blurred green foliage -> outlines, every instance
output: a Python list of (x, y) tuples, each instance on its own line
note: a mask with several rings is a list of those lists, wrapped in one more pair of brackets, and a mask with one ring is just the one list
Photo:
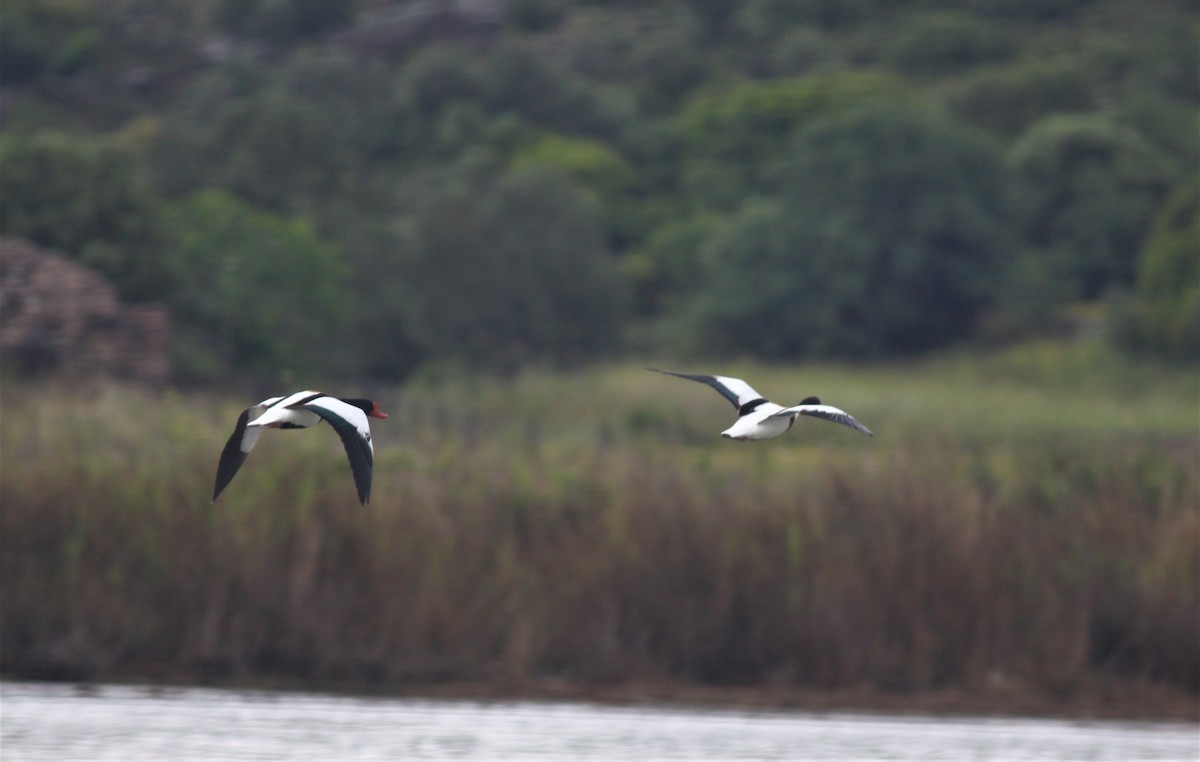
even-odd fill
[(992, 20), (969, 14), (943, 12), (915, 15), (890, 43), (888, 58), (900, 71), (917, 77), (955, 75), (977, 66), (1010, 58), (1018, 46), (1012, 31)]
[(268, 376), (287, 373), (312, 374), (327, 360), (313, 348), (327, 347), (334, 338), (349, 305), (346, 292), (346, 271), (336, 248), (318, 238), (305, 219), (289, 219), (255, 207), (224, 190), (208, 190), (184, 198), (165, 211), (165, 223), (171, 237), (169, 266), (175, 287), (170, 299), (184, 337), (208, 336), (207, 350), (179, 357), (185, 373), (199, 378), (223, 367), (240, 367)]
[(1175, 192), (1157, 216), (1141, 257), (1134, 296), (1121, 337), (1134, 348), (1142, 348), (1193, 362), (1200, 358), (1200, 178), (1196, 178)]
[(696, 319), (708, 329), (709, 341), (726, 352), (749, 351), (765, 357), (820, 356), (857, 357), (902, 354), (939, 347), (969, 334), (982, 311), (996, 301), (1002, 266), (1016, 254), (1016, 238), (1007, 228), (1012, 203), (1006, 196), (1005, 173), (995, 149), (964, 134), (942, 120), (886, 104), (869, 106), (817, 122), (799, 135), (780, 168), (780, 196), (750, 204), (705, 248), (707, 276), (696, 298)]
[(78, 73), (97, 61), (100, 33), (95, 24), (96, 19), (86, 3), (79, 0), (14, 0), (5, 3), (4, 23), (0, 25), (0, 71), (6, 84), (21, 84), (34, 81), (43, 76), (68, 76)]
[[(71, 0), (9, 2), (0, 31), (2, 233), (30, 238), (102, 269), (130, 300), (163, 300), (184, 325), (180, 382), (316, 367), (322, 341), (337, 358), (328, 373), (397, 379), (431, 359), (505, 370), (526, 361), (571, 363), (629, 348), (660, 353), (748, 353), (771, 357), (895, 355), (1049, 328), (1075, 300), (1101, 301), (1124, 289), (1143, 315), (1175, 313), (1180, 303), (1143, 284), (1160, 250), (1165, 206), (1200, 162), (1200, 76), (1194, 64), (1200, 10), (1177, 0), (1155, 0), (1135, 8), (1120, 0), (929, 0), (908, 4), (870, 0), (668, 0), (639, 4), (557, 0), (461, 5), (425, 1), (230, 0), (95, 4)], [(218, 238), (262, 273), (305, 261), (335, 262), (339, 275), (296, 280), (218, 320), (232, 289), (203, 292), (180, 264), (203, 262)], [(1146, 330), (1127, 330), (1123, 345), (1176, 356)], [(258, 245), (263, 227), (300, 246)], [(313, 339), (297, 346), (285, 315)], [(248, 335), (231, 339), (235, 321)]]
[(219, 29), (236, 34), (255, 36), (260, 35), (270, 40), (290, 41), (307, 38), (330, 30), (349, 25), (353, 20), (356, 3), (351, 0), (219, 0), (212, 20)]
[(893, 77), (867, 72), (812, 76), (803, 78), (744, 83), (728, 92), (694, 99), (683, 114), (681, 130), (687, 158), (684, 170), (689, 193), (702, 205), (722, 209), (735, 208), (745, 195), (771, 191), (774, 171), (796, 131), (817, 118), (840, 112), (872, 99), (901, 96), (906, 87), (904, 82)]
[(168, 276), (156, 251), (161, 238), (161, 202), (143, 176), (135, 145), (121, 136), (80, 134), (47, 130), (31, 134), (0, 136), (0, 174), (3, 178), (3, 202), (0, 206), (0, 228), (10, 235), (24, 237), (44, 246), (72, 253), (113, 279), (122, 297), (135, 300), (157, 299)]
[(1054, 116), (1034, 125), (1013, 147), (1010, 161), (1023, 182), (1026, 211), (1025, 232), (1029, 245), (1045, 250), (1055, 275), (1074, 287), (1080, 297), (1097, 298), (1108, 288), (1132, 284), (1138, 253), (1152, 217), (1172, 183), (1182, 172), (1140, 135), (1102, 115)]
[(531, 169), (492, 177), (476, 175), (466, 182), (452, 180), (423, 200), (412, 224), (411, 242), (398, 275), (405, 296), (406, 316), (417, 343), (431, 354), (465, 362), (483, 362), (493, 368), (509, 371), (541, 358), (570, 363), (596, 357), (618, 346), (618, 328), (623, 302), (614, 266), (606, 253), (598, 209), (559, 170)]

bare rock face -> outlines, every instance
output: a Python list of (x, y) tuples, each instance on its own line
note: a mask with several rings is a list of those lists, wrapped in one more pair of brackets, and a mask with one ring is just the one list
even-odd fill
[(165, 308), (158, 305), (125, 305), (119, 301), (115, 287), (100, 274), (65, 257), (40, 248), (25, 240), (0, 237), (0, 356), (6, 372), (34, 375), (56, 374), (71, 377), (101, 377), (159, 385), (169, 380), (170, 316)]

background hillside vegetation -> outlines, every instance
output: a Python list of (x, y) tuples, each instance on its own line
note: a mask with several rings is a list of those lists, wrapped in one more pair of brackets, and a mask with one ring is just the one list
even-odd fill
[[(175, 344), (178, 383), (311, 373), (318, 361), (295, 346), (320, 342), (322, 365), (350, 378), (402, 379), (428, 360), (507, 372), (529, 361), (569, 365), (631, 351), (772, 358), (896, 358), (967, 343), (993, 344), (1058, 330), (1079, 301), (1099, 305), (1116, 347), (1190, 360), (1197, 358), (1196, 279), (1155, 275), (1200, 255), (1179, 216), (1200, 162), (1197, 8), (1174, 0), (1053, 0), (881, 2), (670, 0), (638, 4), (567, 0), (513, 0), (509, 2), (228, 0), (145, 3), (15, 0), (5, 10), (0, 161), (5, 186), (0, 231), (63, 251), (109, 274), (129, 300), (158, 300), (173, 309), (185, 340)], [(250, 301), (244, 291), (274, 276), (279, 297)]]

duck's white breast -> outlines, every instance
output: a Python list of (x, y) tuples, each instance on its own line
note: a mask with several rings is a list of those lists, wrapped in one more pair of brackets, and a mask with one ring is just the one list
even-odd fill
[(770, 438), (781, 434), (788, 429), (791, 421), (789, 417), (773, 418), (769, 416), (784, 408), (777, 404), (768, 402), (761, 405), (749, 414), (738, 419), (723, 435), (738, 439), (748, 439), (753, 440)]

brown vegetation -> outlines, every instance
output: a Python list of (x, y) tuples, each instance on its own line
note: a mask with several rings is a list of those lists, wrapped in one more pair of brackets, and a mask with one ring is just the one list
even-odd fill
[(379, 433), (374, 503), (359, 508), (335, 437), (316, 432), (268, 436), (216, 506), (207, 502), (216, 455), (236, 412), (201, 399), (106, 390), (95, 399), (9, 389), (5, 395), (0, 537), (4, 608), (0, 632), (4, 671), (10, 675), (125, 676), (347, 683), (390, 690), (451, 680), (510, 686), (561, 679), (577, 685), (614, 686), (660, 681), (841, 693), (865, 690), (900, 696), (1022, 693), (1093, 700), (1125, 682), (1195, 693), (1200, 689), (1198, 448), (1192, 435), (1033, 436), (1019, 433), (992, 442), (943, 431), (882, 431), (877, 441), (847, 442), (815, 424), (779, 446), (696, 444), (686, 427), (647, 428), (639, 414), (623, 411), (625, 427), (579, 424), (547, 432), (518, 412), (511, 421), (488, 419), (480, 409), (397, 405)]

